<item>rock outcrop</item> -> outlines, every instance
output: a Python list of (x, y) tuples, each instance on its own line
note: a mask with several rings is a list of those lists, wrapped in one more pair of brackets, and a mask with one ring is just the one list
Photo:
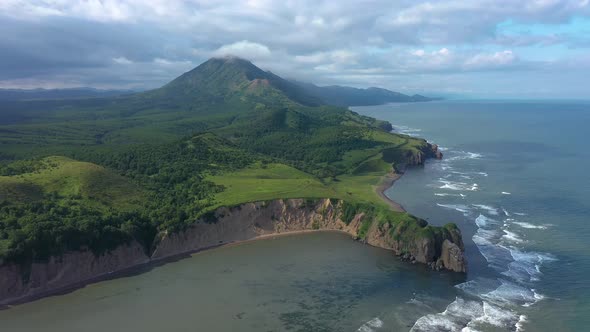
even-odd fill
[(378, 123), (377, 127), (385, 131), (390, 132), (394, 129), (391, 123), (387, 121), (383, 121)]
[(443, 155), (436, 144), (426, 143), (428, 142), (424, 141), (424, 145), (419, 149), (415, 150), (416, 151), (409, 150), (405, 156), (406, 162), (406, 166), (416, 166), (423, 165), (427, 159), (432, 158), (438, 159), (442, 159)]
[[(342, 201), (335, 201), (328, 199), (310, 200), (296, 199), (248, 203), (233, 207), (223, 207), (216, 210), (214, 214), (216, 220), (200, 220), (182, 232), (165, 234), (154, 245), (154, 249), (150, 257), (146, 255), (143, 248), (136, 242), (121, 246), (110, 252), (98, 256), (89, 251), (69, 252), (42, 263), (34, 263), (28, 268), (12, 264), (0, 266), (0, 305), (33, 298), (93, 281), (113, 273), (141, 265), (233, 242), (248, 240), (270, 235), (301, 231), (328, 230), (345, 232), (356, 238), (374, 246), (392, 250), (394, 254), (411, 261), (429, 264), (432, 268), (446, 269), (458, 272), (465, 272), (465, 261), (463, 257), (463, 245), (460, 233), (456, 227), (431, 227), (424, 221), (416, 219), (411, 222), (380, 222), (369, 219), (365, 213), (360, 211), (347, 223), (342, 220)], [(369, 228), (360, 235), (361, 225), (370, 223)]]
[[(463, 253), (464, 249), (459, 245), (448, 240), (445, 240), (442, 245), (441, 252), (441, 256), (437, 262), (437, 266), (441, 266), (454, 271), (461, 272), (466, 272), (466, 264), (465, 259)], [(442, 260), (442, 264), (438, 263)]]
[(439, 148), (437, 144), (430, 144), (429, 142), (429, 147), (430, 149), (429, 154), (428, 156), (432, 158), (439, 159), (439, 160), (443, 158), (443, 155)]

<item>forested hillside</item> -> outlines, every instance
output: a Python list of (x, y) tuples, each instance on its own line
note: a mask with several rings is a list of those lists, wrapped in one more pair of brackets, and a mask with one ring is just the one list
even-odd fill
[(430, 147), (426, 141), (390, 133), (391, 125), (341, 108), (326, 105), (297, 86), (244, 60), (232, 57), (211, 59), (159, 89), (133, 95), (96, 99), (13, 102), (4, 104), (0, 111), (0, 258), (5, 261), (27, 262), (42, 260), (67, 250), (89, 248), (98, 253), (135, 238), (149, 253), (162, 233), (178, 231), (199, 220), (215, 222), (210, 212), (219, 207), (254, 201), (282, 198), (338, 198), (354, 204), (361, 203), (381, 209), (387, 208), (374, 191), (382, 176), (398, 164), (413, 163), (428, 154)]

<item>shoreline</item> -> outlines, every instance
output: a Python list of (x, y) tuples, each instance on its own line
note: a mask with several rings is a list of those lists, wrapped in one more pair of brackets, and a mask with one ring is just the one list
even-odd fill
[(353, 241), (355, 237), (343, 230), (331, 229), (307, 229), (305, 230), (291, 231), (267, 234), (263, 234), (250, 239), (235, 241), (184, 252), (173, 255), (151, 260), (147, 262), (126, 268), (102, 274), (86, 280), (64, 287), (41, 293), (7, 301), (0, 304), (0, 311), (4, 310), (8, 310), (16, 306), (55, 296), (60, 296), (69, 294), (90, 285), (106, 281), (122, 278), (136, 276), (150, 271), (155, 268), (189, 258), (204, 251), (209, 251), (220, 248), (239, 246), (248, 243), (282, 237), (299, 235), (309, 233), (316, 233), (321, 232), (338, 233), (350, 236)]
[(407, 212), (402, 205), (394, 201), (385, 195), (385, 191), (389, 189), (394, 186), (395, 182), (403, 176), (404, 172), (395, 173), (391, 172), (385, 175), (384, 176), (380, 183), (376, 188), (376, 192), (381, 199), (386, 203), (395, 211), (404, 213)]

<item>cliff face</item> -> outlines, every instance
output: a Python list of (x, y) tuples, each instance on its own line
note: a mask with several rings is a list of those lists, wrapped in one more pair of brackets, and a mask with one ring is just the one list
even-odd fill
[(432, 158), (438, 159), (442, 159), (444, 154), (439, 150), (438, 145), (425, 142), (425, 144), (419, 150), (415, 151), (408, 151), (405, 157), (408, 166), (416, 166), (423, 165), (427, 159)]
[(233, 242), (253, 239), (261, 236), (299, 231), (334, 230), (345, 232), (358, 239), (362, 223), (371, 223), (361, 240), (371, 245), (391, 250), (397, 255), (408, 260), (428, 264), (433, 268), (465, 272), (465, 263), (463, 257), (463, 244), (458, 229), (433, 236), (428, 232), (415, 231), (427, 228), (425, 221), (418, 225), (411, 225), (415, 229), (409, 230), (407, 224), (380, 223), (376, 221), (368, 220), (363, 212), (357, 213), (347, 225), (342, 219), (340, 210), (343, 202), (326, 199), (312, 201), (300, 199), (289, 199), (249, 203), (230, 208), (223, 207), (215, 211), (216, 221), (211, 223), (201, 220), (182, 232), (164, 235), (156, 245), (151, 257), (146, 256), (141, 246), (135, 242), (128, 245), (121, 246), (111, 252), (98, 256), (86, 251), (67, 253), (60, 257), (52, 257), (47, 263), (34, 263), (29, 272), (16, 265), (5, 265), (0, 267), (0, 303), (9, 303), (78, 285), (108, 274), (150, 262)]
[(175, 255), (181, 252), (192, 251), (232, 242), (253, 239), (261, 236), (299, 231), (328, 230), (336, 230), (346, 232), (356, 237), (363, 215), (358, 213), (348, 225), (341, 220), (334, 206), (328, 198), (314, 201), (299, 199), (289, 199), (287, 200), (275, 200), (268, 202), (259, 202), (243, 204), (239, 206), (230, 208), (220, 208), (214, 213), (217, 219), (215, 223), (198, 222), (184, 232), (166, 235), (162, 238), (152, 256), (153, 259), (159, 259)]
[(150, 258), (146, 255), (142, 246), (135, 241), (127, 245), (120, 246), (110, 252), (97, 256), (90, 251), (67, 252), (58, 257), (51, 257), (47, 262), (33, 263), (27, 268), (14, 264), (7, 264), (0, 267), (0, 304), (10, 303), (28, 298), (32, 298), (69, 287), (73, 287), (83, 282), (88, 282), (95, 278), (117, 271), (149, 262)]
[(443, 158), (443, 155), (439, 148), (437, 144), (431, 144), (429, 143), (428, 145), (429, 149), (428, 153), (428, 157), (434, 158), (439, 160)]

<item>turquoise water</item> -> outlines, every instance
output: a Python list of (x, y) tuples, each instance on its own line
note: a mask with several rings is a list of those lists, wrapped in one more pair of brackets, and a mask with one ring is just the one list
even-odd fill
[(586, 331), (590, 325), (590, 271), (590, 151), (587, 146), (586, 136), (590, 122), (590, 103), (558, 102), (518, 102), (444, 101), (439, 102), (354, 108), (360, 113), (391, 121), (398, 131), (425, 138), (441, 146), (445, 155), (443, 161), (431, 161), (423, 168), (412, 169), (386, 193), (410, 212), (437, 224), (455, 221), (463, 231), (469, 263), (468, 281), (456, 286), (457, 298), (441, 313), (424, 315), (413, 327), (414, 331), (452, 329), (555, 331)]

